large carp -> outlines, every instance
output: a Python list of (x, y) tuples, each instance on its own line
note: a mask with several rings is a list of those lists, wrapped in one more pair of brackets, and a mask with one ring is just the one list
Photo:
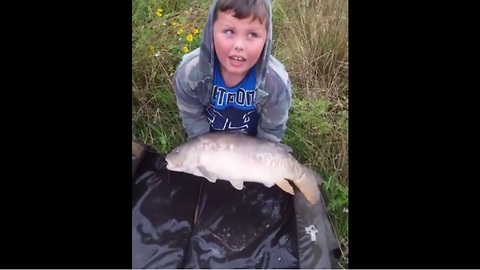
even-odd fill
[(291, 155), (292, 149), (287, 145), (266, 140), (236, 132), (210, 132), (196, 137), (175, 147), (166, 157), (167, 169), (174, 171), (183, 172), (206, 178), (210, 182), (215, 183), (217, 179), (229, 181), (237, 189), (241, 191), (244, 187), (243, 182), (254, 182), (261, 183), (267, 187), (271, 187), (275, 184), (285, 191), (293, 195), (294, 191), (288, 180), (294, 183), (310, 203), (314, 204), (320, 199), (320, 190), (318, 186), (323, 182), (320, 175), (310, 168), (299, 163), (297, 159)]

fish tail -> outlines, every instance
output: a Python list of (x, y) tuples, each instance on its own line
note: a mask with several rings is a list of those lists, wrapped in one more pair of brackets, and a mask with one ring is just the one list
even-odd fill
[(309, 202), (313, 204), (317, 203), (320, 199), (321, 195), (319, 185), (322, 185), (323, 180), (319, 174), (315, 171), (309, 167), (303, 166), (303, 172), (298, 181), (293, 181), (299, 190), (305, 197)]

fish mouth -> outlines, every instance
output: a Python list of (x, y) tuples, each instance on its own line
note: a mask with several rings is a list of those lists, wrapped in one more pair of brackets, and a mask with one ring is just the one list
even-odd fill
[(166, 168), (166, 167), (168, 163), (165, 159), (160, 158), (158, 159), (157, 160), (155, 164), (155, 168), (159, 170), (161, 170), (165, 168)]
[(175, 166), (172, 162), (168, 162), (168, 160), (165, 160), (165, 162), (164, 167), (169, 170), (175, 171), (177, 166)]
[(177, 172), (181, 172), (183, 171), (178, 168), (178, 167), (170, 165), (171, 166), (167, 165), (166, 168), (168, 171)]

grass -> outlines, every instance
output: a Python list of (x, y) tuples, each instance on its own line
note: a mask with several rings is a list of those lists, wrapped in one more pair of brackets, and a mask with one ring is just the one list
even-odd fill
[[(342, 247), (342, 257), (339, 262), (340, 266), (346, 268), (348, 264), (348, 215), (345, 210), (348, 209), (348, 0), (304, 0), (300, 1), (280, 0), (272, 0), (274, 16), (273, 53), (287, 67), (293, 87), (293, 102), (285, 142), (294, 149), (294, 155), (302, 162), (315, 168), (325, 179), (324, 189), (327, 197), (329, 214)], [(211, 0), (132, 0), (132, 121), (133, 139), (149, 144), (159, 151), (166, 152), (185, 140), (186, 136), (182, 128), (174, 100), (171, 78), (177, 64), (186, 50), (190, 51), (199, 46), (201, 33)]]

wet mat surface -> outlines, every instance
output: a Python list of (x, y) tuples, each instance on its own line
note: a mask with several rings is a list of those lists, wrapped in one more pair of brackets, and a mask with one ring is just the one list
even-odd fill
[(132, 236), (132, 258), (133, 268), (183, 268), (183, 262), (192, 231), (195, 212), (199, 194), (200, 182), (189, 179), (182, 174), (165, 172), (156, 170), (155, 165), (156, 159), (149, 160), (147, 155), (137, 170), (138, 172), (133, 191)]
[(277, 187), (268, 188), (256, 183), (245, 183), (245, 189), (241, 191), (234, 189), (229, 182), (219, 180), (215, 183), (211, 183), (204, 179), (186, 174), (175, 172), (169, 172), (163, 168), (163, 155), (151, 152), (147, 152), (139, 164), (133, 177), (132, 228), (132, 268), (301, 268), (331, 268), (330, 256), (323, 256), (330, 243), (328, 235), (320, 235), (317, 244), (311, 240), (309, 235), (304, 233), (304, 227), (313, 222), (323, 226), (315, 213), (316, 209), (302, 209), (307, 216), (297, 215), (295, 205), (305, 198), (287, 194)]
[(245, 183), (245, 189), (241, 191), (236, 190), (227, 181), (217, 181), (217, 183), (204, 182), (200, 199), (197, 223), (193, 233), (185, 267), (190, 268), (298, 268), (298, 253), (297, 249), (293, 203), (293, 197), (275, 187), (270, 189), (256, 183)]

